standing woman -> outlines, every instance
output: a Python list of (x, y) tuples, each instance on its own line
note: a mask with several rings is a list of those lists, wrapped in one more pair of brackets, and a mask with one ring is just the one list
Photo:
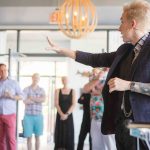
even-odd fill
[(63, 87), (62, 89), (56, 89), (55, 94), (55, 106), (57, 109), (56, 125), (55, 128), (55, 150), (74, 150), (74, 130), (73, 117), (72, 113), (75, 107), (76, 102), (75, 97), (75, 91), (72, 89), (68, 88), (68, 78), (66, 77), (62, 77), (62, 81)]

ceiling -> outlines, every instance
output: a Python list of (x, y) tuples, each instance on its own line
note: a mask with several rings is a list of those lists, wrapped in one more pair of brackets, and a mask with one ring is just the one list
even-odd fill
[[(0, 0), (0, 29), (8, 27), (9, 29), (11, 25), (11, 27), (14, 28), (14, 26), (26, 26), (24, 27), (31, 26), (46, 26), (46, 28), (52, 26), (57, 26), (50, 23), (49, 22), (49, 15), (54, 11), (57, 6), (61, 4), (64, 0)], [(98, 26), (118, 26), (120, 23), (120, 18), (122, 11), (122, 7), (124, 3), (131, 1), (132, 0), (90, 0), (95, 4), (97, 13), (98, 21)]]
[[(52, 7), (56, 6), (64, 1), (65, 0), (0, 0), (0, 6), (23, 6), (21, 7), (25, 6), (29, 6), (33, 7), (38, 6), (47, 6), (45, 7), (49, 6)], [(90, 0), (97, 6), (104, 6), (108, 5), (109, 6), (120, 6), (125, 3), (130, 1), (132, 0)]]

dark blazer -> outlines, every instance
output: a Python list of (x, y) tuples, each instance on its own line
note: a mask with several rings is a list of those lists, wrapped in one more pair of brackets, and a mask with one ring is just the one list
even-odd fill
[(86, 124), (86, 128), (88, 128), (89, 133), (90, 131), (90, 123), (91, 125), (90, 121), (91, 123), (90, 112), (90, 104), (91, 94), (89, 93), (82, 93), (82, 94), (78, 100), (78, 103), (83, 105), (83, 117), (82, 121), (83, 119), (82, 123), (84, 124), (85, 123)]
[[(109, 93), (109, 88), (107, 84), (110, 78), (117, 77), (119, 69), (119, 64), (122, 59), (126, 55), (134, 48), (133, 45), (129, 44), (125, 44), (121, 45), (116, 52), (109, 53), (95, 54), (88, 53), (79, 51), (77, 51), (76, 56), (76, 61), (94, 67), (110, 67), (110, 69), (102, 92), (104, 100), (104, 112), (102, 120), (102, 127), (101, 129), (103, 134), (110, 134), (115, 133), (115, 122), (121, 106), (121, 100), (118, 99), (118, 92), (116, 91)], [(134, 62), (130, 73), (131, 81), (146, 83), (150, 83), (150, 35), (149, 35), (139, 54), (137, 58)], [(150, 122), (150, 96), (134, 92), (129, 91), (129, 98), (131, 105), (133, 113), (134, 121), (141, 122)]]

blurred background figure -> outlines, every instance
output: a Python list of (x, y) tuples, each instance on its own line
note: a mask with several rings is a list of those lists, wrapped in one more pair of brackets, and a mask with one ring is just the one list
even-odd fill
[(21, 99), (23, 98), (23, 94), (18, 83), (8, 77), (8, 70), (6, 65), (4, 64), (0, 64), (0, 149), (3, 150), (16, 150), (16, 102)]
[(25, 107), (25, 115), (23, 121), (24, 138), (25, 137), (27, 137), (27, 149), (30, 150), (32, 149), (32, 134), (35, 134), (35, 150), (39, 150), (40, 148), (40, 137), (43, 133), (43, 121), (42, 108), (42, 104), (45, 100), (45, 93), (44, 89), (39, 86), (40, 77), (38, 73), (36, 73), (32, 75), (32, 84), (24, 89), (25, 101), (24, 99)]
[(92, 74), (89, 77), (89, 83), (87, 83), (84, 87), (84, 91), (86, 92), (90, 92), (91, 94), (90, 104), (91, 120), (91, 129), (90, 129), (92, 140), (92, 150), (116, 150), (115, 142), (115, 138), (114, 135), (103, 135), (101, 132), (101, 121), (103, 116), (104, 108), (104, 104), (102, 94), (102, 90), (105, 83), (106, 77), (109, 69), (107, 68), (95, 68), (92, 70)]
[(62, 81), (63, 87), (62, 89), (56, 89), (55, 94), (55, 104), (57, 111), (56, 123), (55, 130), (55, 140), (54, 138), (55, 146), (54, 150), (74, 150), (74, 128), (73, 117), (72, 113), (75, 107), (76, 102), (75, 95), (75, 91), (72, 89), (68, 88), (68, 78), (66, 77), (62, 77)]
[(84, 93), (84, 90), (83, 92), (78, 100), (78, 103), (83, 105), (83, 118), (82, 120), (80, 132), (78, 142), (77, 150), (83, 150), (84, 144), (85, 139), (88, 133), (89, 133), (89, 149), (92, 150), (92, 143), (90, 133), (91, 120), (90, 117), (90, 102), (91, 94), (89, 93)]

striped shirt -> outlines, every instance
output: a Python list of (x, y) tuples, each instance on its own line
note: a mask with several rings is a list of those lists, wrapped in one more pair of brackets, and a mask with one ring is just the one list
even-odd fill
[[(37, 88), (33, 90), (31, 86), (27, 87), (23, 90), (24, 94), (25, 101), (26, 100), (30, 97), (36, 98), (45, 97), (45, 93), (44, 89), (38, 86)], [(36, 102), (32, 104), (26, 104), (25, 109), (25, 114), (30, 115), (37, 115), (42, 114), (42, 102), (40, 103), (39, 101), (38, 103)]]
[(133, 63), (138, 56), (141, 50), (143, 45), (144, 45), (144, 43), (146, 40), (149, 34), (148, 32), (147, 34), (146, 34), (139, 40), (135, 46), (134, 50), (135, 54), (134, 58), (132, 62)]

